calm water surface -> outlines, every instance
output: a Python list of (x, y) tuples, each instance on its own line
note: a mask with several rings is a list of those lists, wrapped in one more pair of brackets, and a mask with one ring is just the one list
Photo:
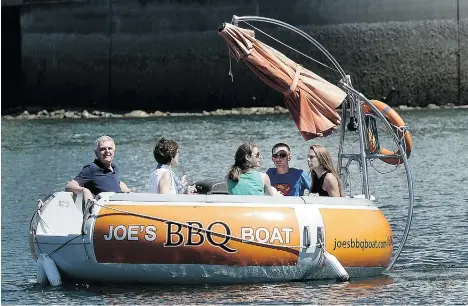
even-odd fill
[[(343, 284), (332, 281), (220, 286), (210, 285), (188, 286), (139, 286), (68, 284), (58, 288), (44, 287), (35, 284), (36, 266), (29, 250), (28, 237), (28, 223), (35, 209), (37, 199), (64, 188), (65, 184), (78, 173), (82, 166), (93, 159), (92, 144), (98, 136), (107, 133), (117, 142), (116, 160), (120, 167), (122, 178), (133, 191), (146, 191), (147, 178), (153, 167), (152, 146), (161, 136), (179, 141), (182, 167), (178, 171), (188, 174), (190, 182), (207, 178), (221, 178), (226, 174), (238, 145), (245, 141), (257, 141), (265, 157), (262, 166), (263, 171), (272, 165), (268, 152), (272, 145), (281, 141), (289, 143), (293, 151), (293, 167), (305, 168), (308, 143), (304, 142), (287, 116), (252, 117), (181, 117), (93, 121), (87, 120), (2, 121), (1, 179), (2, 265), (1, 302), (5, 304), (172, 304), (202, 303), (241, 304), (350, 304), (464, 304), (468, 303), (468, 188), (468, 155), (467, 110), (432, 110), (401, 113), (413, 133), (414, 148), (410, 160), (413, 173), (416, 203), (410, 237), (395, 267), (390, 273), (377, 278), (357, 279)], [(406, 222), (407, 204), (406, 181), (402, 167), (395, 169), (375, 160), (370, 169), (371, 191), (377, 198), (377, 203), (391, 223), (396, 243), (400, 240)], [(338, 135), (316, 141), (327, 146), (332, 152), (336, 152)], [(360, 193), (359, 172), (355, 172), (351, 178), (353, 193)], [(350, 137), (349, 149), (356, 146), (355, 137)], [(390, 172), (383, 175), (378, 172)]]

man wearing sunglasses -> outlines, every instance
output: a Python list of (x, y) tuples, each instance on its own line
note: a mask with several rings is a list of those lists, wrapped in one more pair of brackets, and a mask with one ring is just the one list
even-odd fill
[(272, 151), (272, 160), (276, 168), (269, 168), (266, 173), (269, 176), (272, 186), (276, 188), (279, 192), (285, 196), (304, 196), (304, 189), (310, 190), (311, 182), (310, 176), (307, 173), (300, 169), (289, 167), (289, 162), (291, 159), (291, 151), (289, 146), (284, 143), (278, 143), (273, 146)]

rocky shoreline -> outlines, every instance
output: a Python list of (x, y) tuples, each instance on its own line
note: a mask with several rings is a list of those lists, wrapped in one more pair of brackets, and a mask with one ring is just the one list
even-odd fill
[[(175, 112), (164, 112), (158, 111), (152, 112), (148, 112), (141, 110), (136, 110), (125, 113), (114, 113), (97, 110), (90, 111), (86, 110), (67, 110), (63, 109), (51, 111), (50, 112), (44, 109), (37, 112), (30, 112), (26, 110), (19, 114), (15, 115), (5, 115), (1, 117), (6, 120), (24, 120), (47, 119), (91, 119), (114, 118), (138, 118), (161, 117), (205, 116), (220, 116), (255, 115), (261, 115), (284, 114), (288, 113), (287, 109), (280, 106), (274, 107), (261, 107), (239, 108), (234, 108), (229, 110), (219, 109), (214, 111), (192, 112), (179, 113)], [(402, 105), (394, 108), (398, 110), (441, 109), (468, 109), (468, 105), (457, 106), (453, 104), (449, 104), (440, 106), (433, 104), (430, 104), (425, 108)]]

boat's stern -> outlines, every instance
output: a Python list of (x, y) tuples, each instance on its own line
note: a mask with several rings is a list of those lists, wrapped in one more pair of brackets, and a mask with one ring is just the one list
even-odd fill
[(83, 200), (82, 196), (74, 198), (71, 192), (57, 192), (48, 196), (43, 200), (38, 200), (37, 209), (30, 222), (29, 237), (30, 246), (33, 257), (37, 259), (41, 253), (50, 253), (65, 239), (69, 237), (76, 236), (81, 234), (83, 218), (82, 209), (82, 204)]

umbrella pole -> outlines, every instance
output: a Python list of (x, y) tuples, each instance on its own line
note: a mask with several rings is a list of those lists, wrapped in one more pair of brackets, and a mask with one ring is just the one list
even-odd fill
[(370, 199), (368, 179), (367, 162), (367, 154), (365, 149), (364, 136), (365, 138), (364, 131), (364, 120), (363, 111), (361, 107), (355, 107), (358, 117), (358, 123), (359, 121), (358, 128), (359, 135), (360, 151), (360, 158), (362, 173), (363, 185), (364, 193), (366, 197), (366, 199)]
[[(344, 145), (346, 129), (347, 112), (347, 108), (348, 104), (354, 102), (350, 99), (349, 95), (342, 104), (342, 113), (341, 115), (342, 119), (341, 124), (340, 137), (338, 153), (337, 172), (340, 174), (341, 182), (345, 183), (346, 179), (345, 174), (346, 176), (348, 172), (347, 170), (347, 166), (344, 170), (343, 165), (343, 161)], [(343, 185), (343, 189), (347, 187)], [(342, 171), (345, 170), (345, 172)]]

